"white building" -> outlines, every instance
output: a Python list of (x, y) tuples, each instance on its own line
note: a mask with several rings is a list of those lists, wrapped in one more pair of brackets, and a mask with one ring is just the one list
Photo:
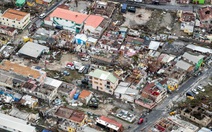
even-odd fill
[(134, 102), (135, 99), (139, 92), (138, 90), (134, 89), (131, 88), (129, 83), (123, 82), (121, 82), (117, 87), (115, 91), (114, 92), (114, 93), (116, 97), (117, 98), (121, 99), (125, 101)]
[(1, 24), (6, 26), (15, 28), (20, 29), (24, 29), (30, 22), (30, 13), (28, 13), (12, 9), (7, 9), (0, 17), (0, 22)]
[(36, 128), (28, 124), (28, 122), (14, 117), (4, 114), (0, 113), (0, 128), (6, 130), (14, 132), (36, 132)]
[(38, 99), (29, 95), (24, 95), (26, 96), (23, 96), (20, 102), (23, 103), (21, 104), (29, 107), (29, 108), (33, 108), (37, 105), (38, 101)]

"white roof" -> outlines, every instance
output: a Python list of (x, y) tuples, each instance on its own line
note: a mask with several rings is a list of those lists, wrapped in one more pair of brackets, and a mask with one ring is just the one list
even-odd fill
[(130, 85), (130, 84), (125, 82), (121, 82), (117, 87), (115, 90), (115, 93), (124, 94), (130, 94), (137, 95), (139, 91), (135, 89), (133, 89), (129, 87)]
[(193, 55), (186, 52), (185, 52), (182, 57), (187, 59), (191, 61), (191, 62), (198, 63), (199, 60), (205, 57), (202, 55)]
[(75, 39), (80, 39), (85, 42), (86, 42), (88, 38), (87, 37), (85, 34), (77, 34), (75, 37)]
[(17, 131), (26, 132), (36, 132), (35, 127), (28, 125), (27, 126), (27, 121), (22, 120), (8, 115), (0, 113), (0, 124), (1, 126), (5, 126), (9, 128), (14, 129)]
[(87, 41), (89, 42), (96, 43), (97, 41), (98, 40), (92, 37), (88, 37)]
[(210, 129), (203, 127), (197, 132), (212, 132)]
[(190, 44), (186, 46), (186, 48), (190, 48), (189, 49), (203, 53), (208, 53), (212, 54), (212, 49), (206, 48), (200, 46), (192, 45), (194, 44)]
[(184, 70), (188, 70), (192, 65), (182, 60), (178, 61), (175, 65), (177, 67)]
[(62, 81), (61, 81), (48, 77), (47, 76), (44, 82), (46, 84), (54, 87), (57, 88), (62, 84)]
[(48, 47), (38, 44), (31, 42), (27, 42), (18, 52), (18, 53), (29, 56), (35, 58), (36, 58), (45, 50), (49, 50), (49, 47)]
[(151, 41), (149, 45), (149, 49), (153, 50), (157, 50), (159, 48), (160, 44), (160, 42), (155, 41)]

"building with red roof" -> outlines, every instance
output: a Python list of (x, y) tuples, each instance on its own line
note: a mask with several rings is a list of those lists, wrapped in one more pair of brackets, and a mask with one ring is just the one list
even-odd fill
[(118, 122), (117, 121), (112, 119), (105, 116), (102, 116), (96, 120), (97, 125), (102, 126), (108, 130), (108, 131), (119, 132), (123, 132), (124, 129), (122, 124)]
[(72, 11), (65, 8), (62, 8), (58, 7), (47, 17), (46, 18), (44, 21), (45, 24), (51, 26), (55, 26), (60, 27), (60, 28), (69, 30), (72, 32), (76, 33), (80, 33), (83, 29), (84, 26), (84, 30), (89, 32), (97, 32), (97, 33), (101, 32), (103, 27), (107, 24), (103, 23), (105, 19), (101, 16), (93, 15), (89, 15), (77, 12)]
[(99, 37), (103, 32), (109, 24), (109, 19), (107, 19), (101, 16), (97, 15), (89, 15), (85, 22), (84, 29), (84, 33), (85, 33), (91, 36), (95, 37)]

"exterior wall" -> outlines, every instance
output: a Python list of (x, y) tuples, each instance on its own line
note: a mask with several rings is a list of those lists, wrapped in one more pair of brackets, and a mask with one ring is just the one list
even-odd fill
[(0, 29), (0, 33), (5, 34), (9, 36), (15, 36), (13, 35), (17, 34), (17, 30), (15, 30), (12, 32), (2, 29)]
[(196, 65), (197, 70), (199, 67), (201, 67), (202, 63), (203, 63), (203, 59), (200, 59)]
[(211, 118), (206, 116), (206, 117), (201, 120), (199, 120), (193, 116), (190, 115), (190, 114), (183, 111), (182, 110), (180, 114), (182, 114), (180, 115), (194, 122), (203, 126), (207, 126), (212, 120)]
[(135, 100), (135, 103), (139, 105), (148, 109), (152, 109), (157, 105), (154, 103), (147, 104), (143, 102), (142, 102), (139, 100)]
[(71, 30), (69, 31), (76, 33), (74, 32), (78, 33), (82, 30), (83, 24), (78, 24), (72, 21), (66, 20), (61, 18), (53, 17), (49, 19), (54, 23), (55, 27), (57, 25), (63, 26), (64, 29)]
[(85, 25), (84, 27), (84, 31), (87, 32), (91, 32), (91, 33), (95, 32), (96, 27), (95, 29), (94, 27)]
[(167, 92), (165, 90), (163, 91), (156, 97), (155, 102), (158, 103), (164, 99), (165, 97), (166, 99)]
[(132, 96), (124, 94), (122, 96), (121, 94), (121, 99), (124, 100), (131, 102), (134, 102), (135, 96)]
[(50, 101), (52, 101), (56, 95), (58, 90), (58, 88), (55, 88), (49, 96), (48, 99)]
[(44, 24), (51, 26), (53, 26), (53, 22), (52, 21), (44, 20)]
[(105, 92), (111, 94), (113, 94), (115, 89), (116, 89), (116, 88), (118, 84), (118, 79), (114, 84), (110, 82), (110, 84), (108, 84), (106, 83), (110, 81), (108, 81), (104, 80), (92, 77), (91, 76), (91, 80), (92, 88), (95, 89)]
[(19, 29), (24, 29), (30, 22), (30, 14), (27, 14), (22, 20), (18, 21), (15, 20), (2, 17), (0, 17), (0, 20), (1, 24), (7, 26)]

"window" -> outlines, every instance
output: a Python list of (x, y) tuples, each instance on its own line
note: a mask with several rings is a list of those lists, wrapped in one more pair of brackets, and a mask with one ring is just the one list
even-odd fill
[(4, 18), (3, 19), (4, 21)]
[(20, 22), (17, 23), (20, 24)]
[(95, 81), (94, 83), (97, 84), (99, 83)]
[(8, 19), (7, 20), (8, 22)]
[(65, 21), (68, 22), (68, 20)]

